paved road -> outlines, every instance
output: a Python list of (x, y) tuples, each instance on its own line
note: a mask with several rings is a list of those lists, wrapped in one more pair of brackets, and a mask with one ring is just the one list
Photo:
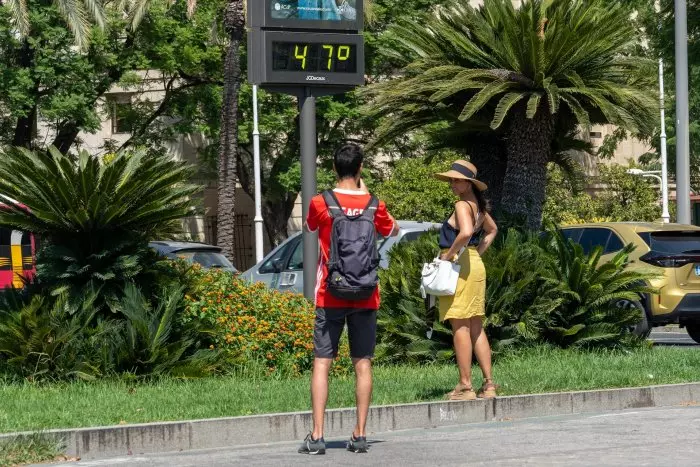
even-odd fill
[(663, 327), (654, 329), (649, 337), (655, 344), (669, 346), (695, 346), (700, 350), (700, 344), (698, 344), (692, 339), (688, 335), (685, 329), (675, 328), (667, 328)]
[(406, 467), (427, 465), (456, 466), (470, 465), (503, 466), (535, 465), (540, 466), (585, 466), (598, 465), (633, 466), (654, 465), (697, 466), (700, 458), (700, 407), (642, 409), (601, 414), (568, 416), (474, 424), (445, 428), (372, 434), (369, 454), (355, 454), (345, 451), (343, 440), (330, 440), (326, 456), (307, 456), (296, 453), (297, 443), (279, 443), (232, 449), (118, 458), (98, 461), (86, 461), (61, 465), (87, 467), (130, 465), (156, 467), (204, 466), (313, 466), (378, 465)]

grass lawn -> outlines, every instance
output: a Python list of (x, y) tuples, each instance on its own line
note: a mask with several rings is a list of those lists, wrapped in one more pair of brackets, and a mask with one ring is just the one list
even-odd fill
[[(306, 410), (310, 410), (309, 391), (309, 376), (290, 379), (272, 376), (234, 376), (187, 381), (167, 379), (146, 383), (134, 383), (118, 380), (106, 380), (90, 383), (82, 382), (70, 384), (0, 384), (0, 433), (17, 431), (219, 417)], [(501, 395), (622, 387), (700, 381), (700, 351), (690, 348), (657, 347), (628, 353), (597, 352), (593, 353), (543, 349), (534, 349), (498, 360), (494, 368), (495, 379), (501, 386)], [(440, 400), (457, 383), (457, 368), (452, 365), (406, 366), (376, 367), (373, 405)], [(329, 408), (354, 406), (353, 376), (332, 377), (329, 401)], [(474, 367), (474, 385), (477, 389), (481, 383), (480, 370)]]
[(71, 461), (76, 459), (60, 454), (65, 447), (43, 439), (37, 435), (33, 435), (20, 441), (16, 440), (5, 444), (0, 444), (0, 467), (5, 467), (50, 461)]

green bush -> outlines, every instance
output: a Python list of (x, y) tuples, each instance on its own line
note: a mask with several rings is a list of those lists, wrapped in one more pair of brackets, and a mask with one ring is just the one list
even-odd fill
[(542, 332), (548, 324), (548, 316), (565, 302), (564, 292), (557, 281), (550, 277), (549, 264), (549, 256), (540, 243), (539, 237), (534, 234), (522, 233), (515, 229), (510, 229), (500, 237), (483, 257), (487, 274), (486, 311), (485, 329), (495, 351), (537, 344), (541, 339)]
[(147, 290), (152, 284), (147, 273), (156, 256), (147, 246), (148, 241), (157, 237), (166, 237), (180, 230), (180, 219), (194, 214), (195, 204), (193, 196), (200, 188), (188, 183), (194, 170), (184, 163), (173, 161), (166, 155), (147, 155), (141, 152), (119, 154), (107, 162), (82, 151), (78, 156), (64, 155), (52, 148), (48, 153), (34, 152), (23, 149), (9, 149), (0, 156), (0, 192), (25, 204), (29, 211), (16, 206), (0, 211), (0, 223), (37, 234), (42, 246), (37, 257), (37, 276), (39, 283), (54, 295), (66, 293), (67, 306), (75, 313), (87, 298), (102, 312), (110, 309), (117, 310), (126, 284), (133, 281)]
[[(653, 275), (626, 268), (629, 249), (622, 250), (611, 262), (600, 264), (600, 249), (586, 256), (580, 247), (567, 240), (555, 229), (546, 235), (523, 234), (512, 228), (500, 237), (484, 257), (487, 274), (486, 330), (495, 352), (545, 343), (559, 347), (602, 348), (626, 348), (642, 345), (643, 341), (631, 332), (639, 318), (634, 311), (616, 306), (620, 300), (633, 300), (651, 291), (645, 284)], [(429, 324), (423, 301), (419, 294), (420, 272), (423, 263), (432, 259), (437, 251), (436, 235), (430, 232), (414, 242), (396, 245), (391, 251), (389, 269), (380, 273), (382, 301), (379, 318), (378, 357), (388, 361), (433, 361), (452, 357), (451, 331), (435, 322), (435, 331), (431, 340), (424, 336)]]
[(392, 247), (389, 253), (389, 268), (379, 272), (381, 297), (381, 304), (378, 313), (378, 342), (376, 354), (378, 361), (399, 363), (412, 362), (420, 363), (425, 362), (450, 360), (454, 356), (451, 332), (439, 323), (434, 323), (434, 331), (431, 339), (426, 338), (426, 332), (433, 323), (428, 322), (424, 301), (419, 292), (420, 284), (420, 272), (424, 263), (432, 260), (438, 253), (437, 232), (429, 232), (419, 237), (416, 241), (400, 243)]
[(194, 377), (207, 376), (223, 370), (226, 363), (219, 352), (211, 349), (211, 334), (200, 322), (185, 322), (180, 319), (185, 305), (181, 288), (165, 287), (150, 300), (133, 284), (127, 284), (124, 295), (117, 304), (120, 310), (118, 315), (99, 318), (97, 309), (87, 302), (77, 311), (71, 312), (64, 294), (58, 297), (37, 294), (32, 296), (8, 290), (0, 302), (0, 361), (6, 373), (32, 381), (49, 380), (92, 379), (101, 376), (129, 374), (138, 377), (165, 375), (180, 377)]
[(642, 345), (643, 341), (631, 332), (640, 319), (639, 313), (636, 309), (616, 306), (622, 300), (633, 301), (648, 293), (653, 293), (654, 289), (646, 285), (650, 279), (658, 278), (657, 274), (627, 268), (629, 253), (634, 249), (630, 244), (618, 253), (609, 261), (601, 264), (602, 248), (598, 247), (587, 256), (581, 246), (558, 234), (546, 236), (543, 242), (550, 255), (547, 267), (550, 272), (548, 278), (558, 283), (564, 299), (561, 305), (552, 310), (543, 331), (544, 340), (560, 347), (589, 347), (626, 348)]
[(658, 220), (661, 215), (661, 208), (659, 204), (660, 194), (658, 187), (644, 178), (625, 173), (632, 166), (610, 165), (598, 164), (600, 176), (596, 178), (587, 178), (585, 182), (602, 184), (605, 188), (599, 195), (593, 196), (573, 186), (560, 169), (551, 165), (548, 172), (547, 195), (544, 207), (544, 220), (558, 224), (575, 224), (585, 222), (653, 221)]
[[(310, 369), (313, 359), (313, 335), (315, 312), (314, 305), (299, 294), (274, 290), (261, 283), (252, 284), (224, 271), (218, 270), (205, 270), (195, 266), (188, 270), (187, 275), (189, 284), (186, 293), (185, 322), (200, 322), (211, 329), (215, 348), (231, 355), (238, 356), (237, 363), (241, 365), (263, 365), (269, 372), (278, 371), (297, 374)], [(340, 359), (337, 363), (335, 371), (345, 372), (350, 366), (348, 346), (346, 340), (340, 350)]]
[(375, 193), (380, 199), (385, 201), (396, 219), (408, 219), (435, 222), (441, 222), (449, 216), (454, 208), (454, 196), (451, 191), (449, 184), (437, 181), (433, 176), (434, 173), (441, 172), (448, 170), (451, 161), (458, 157), (448, 153), (427, 163), (422, 158), (407, 158), (397, 161), (394, 167), (390, 178), (378, 184)]

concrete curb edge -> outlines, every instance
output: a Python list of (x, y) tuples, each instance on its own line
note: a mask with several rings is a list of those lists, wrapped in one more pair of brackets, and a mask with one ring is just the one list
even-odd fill
[[(700, 382), (669, 385), (500, 397), (496, 399), (458, 402), (440, 401), (371, 407), (368, 420), (369, 431), (374, 433), (401, 430), (524, 418), (664, 406), (695, 405), (700, 401)], [(231, 447), (262, 443), (301, 440), (311, 427), (311, 412), (287, 413), (195, 420), (41, 431), (41, 435), (66, 445), (66, 454), (84, 459), (96, 459), (150, 453)], [(355, 424), (355, 408), (328, 410), (326, 414), (326, 438), (349, 436)], [(32, 432), (0, 434), (0, 443), (36, 434)]]

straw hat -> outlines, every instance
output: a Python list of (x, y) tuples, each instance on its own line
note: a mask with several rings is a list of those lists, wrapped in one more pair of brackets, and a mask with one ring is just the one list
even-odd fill
[(477, 168), (470, 162), (463, 160), (456, 160), (451, 166), (450, 171), (435, 174), (435, 177), (440, 180), (449, 182), (452, 179), (462, 179), (471, 181), (479, 191), (484, 191), (487, 189), (487, 185), (477, 179)]

